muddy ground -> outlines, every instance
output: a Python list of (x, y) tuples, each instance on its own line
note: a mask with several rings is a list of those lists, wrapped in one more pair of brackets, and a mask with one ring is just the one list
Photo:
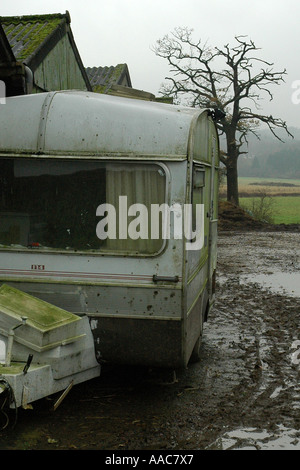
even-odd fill
[[(103, 368), (101, 378), (74, 387), (55, 412), (50, 410), (51, 401), (45, 400), (36, 403), (33, 410), (19, 410), (17, 425), (0, 433), (0, 449), (66, 450), (153, 450), (266, 449), (300, 449), (300, 331), (299, 327), (300, 305), (300, 241), (299, 232), (233, 231), (226, 230), (219, 233), (218, 275), (216, 304), (204, 329), (201, 361), (181, 371), (162, 373), (141, 368), (119, 367)], [(291, 279), (299, 280), (293, 287)], [(274, 285), (277, 278), (279, 286)]]

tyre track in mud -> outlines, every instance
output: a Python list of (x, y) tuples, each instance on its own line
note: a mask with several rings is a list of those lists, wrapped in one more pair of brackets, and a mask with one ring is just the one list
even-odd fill
[[(287, 429), (294, 429), (296, 436), (300, 426), (300, 386), (300, 366), (292, 361), (293, 345), (299, 339), (300, 297), (287, 295), (284, 291), (275, 293), (255, 282), (255, 275), (262, 271), (271, 274), (275, 271), (299, 273), (299, 234), (281, 234), (259, 233), (255, 235), (248, 234), (228, 234), (220, 239), (219, 256), (219, 269), (220, 279), (216, 308), (225, 300), (231, 299), (229, 303), (236, 320), (240, 325), (242, 340), (237, 346), (245, 351), (244, 360), (245, 368), (248, 372), (248, 377), (244, 382), (244, 392), (240, 383), (236, 389), (236, 409), (240, 410), (241, 419), (237, 427), (252, 427), (262, 430), (276, 431), (281, 426)], [(245, 273), (254, 275), (251, 282), (245, 283), (245, 278), (241, 279)], [(296, 438), (295, 445), (299, 444)], [(216, 315), (220, 321), (221, 316)]]

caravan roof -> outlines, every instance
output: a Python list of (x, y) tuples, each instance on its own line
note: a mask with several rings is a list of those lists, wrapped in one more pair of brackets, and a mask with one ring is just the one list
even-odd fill
[(57, 91), (53, 92), (7, 98), (6, 103), (0, 105), (0, 154), (18, 154), (45, 155), (114, 157), (123, 156), (131, 159), (135, 156), (157, 158), (166, 157), (178, 159), (186, 158), (187, 154), (190, 135), (193, 124), (205, 110), (196, 109), (165, 104), (105, 95), (90, 92), (70, 91)]

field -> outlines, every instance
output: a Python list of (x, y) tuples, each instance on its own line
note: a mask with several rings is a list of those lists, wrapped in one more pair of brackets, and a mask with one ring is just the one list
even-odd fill
[[(239, 179), (239, 185), (240, 205), (244, 208), (251, 209), (254, 203), (258, 204), (261, 201), (262, 195), (266, 195), (265, 203), (270, 206), (269, 211), (271, 214), (273, 223), (278, 224), (282, 223), (287, 224), (300, 224), (300, 180), (298, 179), (293, 180), (289, 179), (277, 179), (241, 177)], [(226, 198), (226, 187), (223, 183), (220, 188), (220, 198)]]

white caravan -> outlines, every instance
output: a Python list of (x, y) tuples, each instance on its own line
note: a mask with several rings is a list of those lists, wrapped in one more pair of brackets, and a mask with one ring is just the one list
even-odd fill
[[(146, 101), (108, 96), (88, 92), (62, 91), (7, 98), (5, 104), (0, 104), (0, 284), (8, 285), (79, 316), (87, 316), (92, 330), (97, 358), (100, 362), (144, 365), (173, 368), (186, 366), (191, 357), (197, 360), (203, 324), (214, 301), (216, 262), (219, 147), (214, 112)], [(159, 209), (157, 223), (153, 225), (154, 208)]]

